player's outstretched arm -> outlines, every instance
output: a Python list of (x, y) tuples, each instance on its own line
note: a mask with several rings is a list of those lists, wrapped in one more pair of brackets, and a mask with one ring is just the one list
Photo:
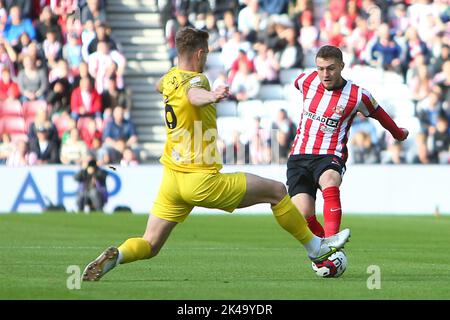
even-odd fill
[(401, 141), (405, 140), (408, 136), (409, 135), (409, 131), (407, 129), (403, 128), (399, 128), (397, 125), (389, 115), (385, 112), (383, 108), (379, 106), (370, 116), (371, 117), (379, 121), (382, 126), (391, 133), (393, 137), (397, 140)]
[(209, 91), (205, 89), (201, 88), (193, 88), (189, 89), (188, 94), (188, 98), (191, 104), (195, 106), (200, 107), (208, 105), (212, 103), (216, 103), (223, 99), (227, 98), (229, 94), (229, 88), (225, 86), (220, 86), (213, 91)]

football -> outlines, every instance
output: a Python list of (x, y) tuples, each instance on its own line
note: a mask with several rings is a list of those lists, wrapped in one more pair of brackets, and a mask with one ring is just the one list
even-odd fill
[(345, 271), (347, 267), (347, 256), (343, 250), (339, 250), (331, 255), (328, 259), (316, 264), (312, 261), (312, 268), (315, 273), (318, 277), (325, 278), (340, 277)]

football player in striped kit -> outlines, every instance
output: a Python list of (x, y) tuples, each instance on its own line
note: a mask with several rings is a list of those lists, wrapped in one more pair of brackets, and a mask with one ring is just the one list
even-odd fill
[[(342, 77), (341, 73), (344, 67), (343, 57), (340, 49), (334, 46), (326, 45), (319, 49), (316, 55), (316, 62), (317, 70), (307, 73), (300, 74), (294, 82), (295, 87), (302, 93), (303, 109), (295, 140), (292, 146), (287, 165), (287, 182), (289, 193), (294, 203), (307, 220), (310, 228), (315, 234), (321, 237), (336, 234), (340, 229), (342, 211), (340, 197), (340, 187), (345, 169), (345, 165), (348, 155), (347, 145), (349, 130), (358, 111), (365, 116), (376, 119), (397, 140), (402, 141), (406, 139), (409, 133), (407, 129), (399, 128), (389, 115), (382, 108), (367, 90)], [(324, 203), (323, 213), (324, 217), (324, 227), (316, 220), (315, 209), (316, 193), (319, 188), (322, 192)]]

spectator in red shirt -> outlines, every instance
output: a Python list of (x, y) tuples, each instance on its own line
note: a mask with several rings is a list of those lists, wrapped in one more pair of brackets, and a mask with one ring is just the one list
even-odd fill
[(338, 0), (330, 0), (329, 3), (328, 8), (332, 14), (332, 17), (334, 21), (336, 21), (343, 16), (346, 12), (346, 1)]
[(332, 12), (329, 10), (325, 10), (319, 24), (320, 32), (320, 41), (323, 43), (327, 43), (332, 32), (334, 23)]
[(253, 72), (254, 70), (254, 66), (253, 61), (249, 58), (248, 57), (245, 50), (243, 49), (239, 49), (238, 57), (236, 58), (232, 64), (230, 69), (228, 78), (228, 82), (232, 84), (234, 77), (238, 71), (239, 67), (240, 62), (247, 64), (247, 65), (249, 72)]
[(331, 31), (328, 35), (328, 43), (331, 45), (338, 47), (342, 47), (344, 43), (345, 39), (341, 31), (341, 27), (339, 23), (340, 22), (333, 22)]
[(357, 1), (355, 0), (350, 0), (349, 2), (348, 0), (346, 7), (346, 11), (343, 15), (338, 17), (338, 20), (341, 25), (342, 29), (344, 35), (350, 35), (352, 31), (356, 26), (356, 21), (359, 15), (359, 9), (357, 5)]
[(78, 120), (82, 116), (89, 116), (99, 118), (101, 119), (102, 113), (101, 97), (92, 85), (89, 78), (82, 78), (78, 87), (73, 90), (71, 97), (71, 115), (74, 119)]
[(9, 99), (18, 99), (20, 96), (20, 90), (18, 84), (14, 82), (11, 78), (10, 70), (8, 68), (4, 68), (1, 72), (0, 87), (0, 101), (6, 100)]
[(94, 140), (97, 139), (101, 141), (102, 137), (102, 133), (101, 131), (97, 129), (97, 125), (95, 120), (93, 118), (89, 118), (85, 123), (80, 129), (80, 135), (82, 139), (86, 144), (89, 150), (93, 149), (94, 145)]

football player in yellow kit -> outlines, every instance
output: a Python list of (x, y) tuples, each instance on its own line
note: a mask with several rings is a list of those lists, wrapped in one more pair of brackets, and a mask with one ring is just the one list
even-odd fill
[(217, 132), (215, 103), (228, 98), (228, 87), (221, 86), (212, 91), (206, 77), (202, 73), (206, 63), (208, 52), (208, 32), (187, 27), (178, 31), (176, 35), (176, 46), (178, 53), (178, 65), (173, 68), (158, 81), (156, 88), (164, 97), (166, 129), (167, 137), (164, 153), (160, 160), (164, 167), (163, 178), (143, 236), (129, 239), (118, 247), (109, 247), (94, 260), (88, 264), (83, 273), (83, 280), (87, 281), (98, 280), (117, 265), (150, 258), (156, 256), (177, 224), (184, 221), (195, 206), (220, 209), (230, 212), (259, 203), (270, 203), (276, 221), (304, 246), (310, 259), (314, 262), (320, 262), (344, 246), (350, 235), (350, 231), (345, 229), (330, 238), (319, 238), (310, 231), (304, 218), (292, 202), (283, 183), (242, 172), (226, 174), (220, 173), (221, 161), (216, 145)]

